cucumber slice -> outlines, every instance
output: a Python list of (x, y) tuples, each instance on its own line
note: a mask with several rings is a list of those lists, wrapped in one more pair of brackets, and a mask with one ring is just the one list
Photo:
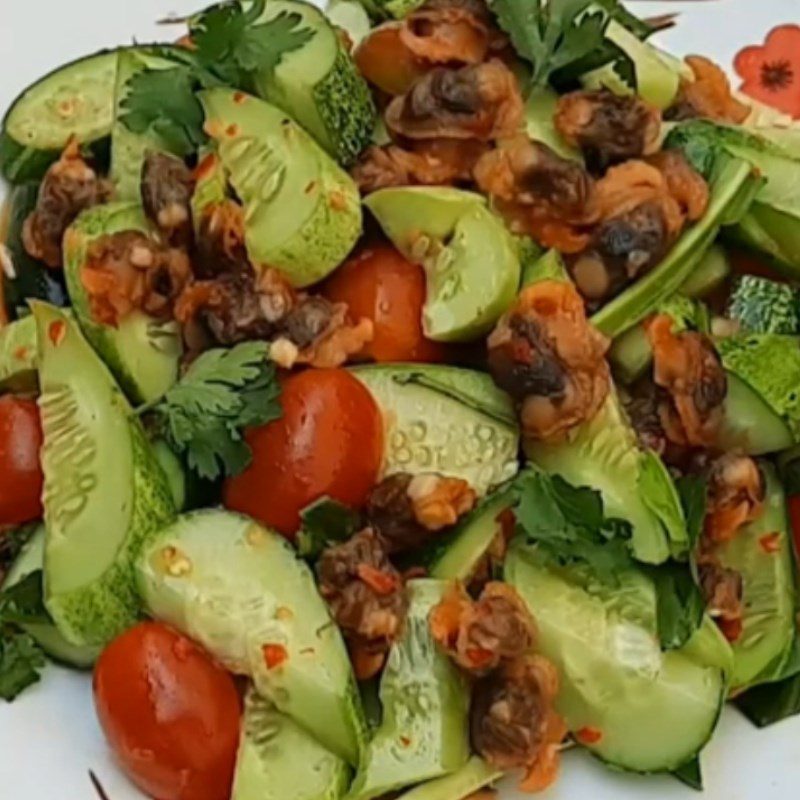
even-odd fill
[(402, 638), (392, 647), (381, 679), (380, 696), (383, 708), (382, 722), (369, 744), (348, 796), (348, 800), (370, 800), (401, 788), (452, 773), (462, 768), (469, 758), (468, 727), (469, 689), (463, 676), (433, 640), (428, 619), (431, 610), (441, 599), (448, 585), (445, 581), (415, 580), (408, 583), (410, 606)]
[(41, 181), (50, 165), (57, 160), (60, 154), (59, 150), (38, 150), (21, 145), (3, 131), (0, 135), (0, 172), (7, 181), (13, 185)]
[(655, 633), (655, 591), (650, 579), (636, 569), (619, 574), (620, 586), (613, 589), (582, 581), (577, 574), (546, 562), (535, 549), (515, 546), (507, 556), (505, 577), (520, 593), (536, 617), (538, 630), (537, 649), (558, 667), (562, 683), (556, 706), (573, 733), (587, 727), (600, 732), (600, 739), (587, 746), (592, 753), (616, 768), (638, 772), (672, 771), (700, 752), (714, 731), (727, 692), (725, 668), (731, 651), (708, 618), (687, 645), (680, 649), (661, 653)]
[(285, 54), (274, 68), (257, 75), (255, 81), (258, 94), (282, 109), (300, 124), (332, 156), (342, 164), (349, 165), (370, 142), (377, 114), (370, 90), (334, 27), (314, 5), (298, 0), (269, 0), (262, 19), (271, 20), (282, 14), (297, 14), (302, 19), (298, 27), (310, 30), (314, 34), (304, 45)]
[(436, 546), (436, 553), (428, 569), (430, 576), (435, 579), (469, 581), (491, 544), (502, 531), (501, 514), (512, 506), (513, 500), (512, 491), (501, 489), (488, 497), (461, 522), (456, 529), (443, 541)]
[(22, 391), (35, 389), (37, 385), (37, 346), (36, 323), (31, 315), (0, 328), (0, 391)]
[(370, 391), (382, 411), (385, 431), (384, 474), (435, 472), (465, 479), (480, 496), (514, 476), (518, 470), (519, 433), (512, 404), (508, 397), (496, 387), (488, 375), (460, 368), (409, 364), (405, 365), (379, 365), (354, 368), (352, 372)]
[(231, 800), (339, 800), (346, 792), (351, 774), (347, 763), (327, 750), (287, 716), (281, 713), (270, 703), (261, 697), (251, 687), (246, 696), (241, 739), (238, 753)]
[(72, 137), (82, 143), (91, 143), (110, 134), (114, 118), (114, 94), (118, 57), (118, 51), (104, 51), (60, 67), (30, 86), (13, 102), (3, 122), (3, 131), (19, 145), (37, 150), (61, 151)]
[[(93, 665), (100, 653), (100, 648), (91, 646), (75, 646), (65, 639), (53, 623), (38, 622), (25, 624), (21, 626), (37, 643), (47, 655), (55, 660), (80, 669), (88, 669)], [(33, 573), (44, 569), (45, 525), (39, 525), (26, 544), (9, 570), (2, 588), (6, 589), (15, 585)]]
[(12, 319), (28, 312), (27, 304), (29, 299), (39, 299), (58, 306), (66, 305), (67, 299), (62, 273), (47, 268), (40, 262), (29, 256), (23, 245), (22, 234), (25, 221), (36, 206), (39, 188), (38, 184), (26, 183), (13, 189), (8, 200), (9, 216), (5, 241), (13, 266), (13, 277), (0, 270), (0, 279), (2, 286), (0, 297), (4, 303), (7, 314)]
[(138, 311), (131, 313), (116, 328), (96, 323), (92, 315), (87, 294), (81, 280), (81, 274), (91, 242), (100, 237), (130, 230), (148, 233), (151, 229), (139, 204), (120, 203), (94, 207), (82, 213), (67, 231), (64, 238), (64, 267), (69, 293), (77, 319), (86, 337), (108, 365), (123, 388), (134, 403), (145, 403), (162, 396), (177, 380), (182, 347), (178, 326), (172, 322), (162, 323)]
[[(316, 587), (312, 573), (284, 538), (240, 515), (210, 510), (183, 515), (145, 546), (137, 562), (137, 581), (143, 601), (151, 615), (173, 626), (201, 644), (232, 672), (252, 677), (258, 692), (319, 740), (322, 745), (354, 765), (358, 760), (366, 727), (352, 670), (342, 637)], [(264, 651), (269, 645), (285, 649), (285, 660), (277, 666), (269, 663)]]
[[(787, 517), (783, 488), (772, 466), (760, 463), (768, 485), (764, 511), (759, 518), (739, 531), (733, 539), (719, 547), (717, 553), (723, 566), (736, 570), (743, 577), (743, 628), (741, 636), (733, 643), (734, 663), (731, 691), (737, 693), (749, 687), (782, 679), (784, 668), (793, 653), (796, 637), (794, 566), (791, 531)], [(764, 546), (764, 536), (768, 536), (769, 547)]]
[(461, 800), (471, 796), (475, 792), (499, 779), (503, 773), (485, 762), (480, 758), (474, 755), (463, 768), (456, 772), (421, 785), (402, 794), (397, 800)]
[(709, 294), (723, 284), (731, 272), (731, 266), (726, 251), (722, 246), (715, 244), (710, 247), (696, 267), (680, 287), (680, 294), (693, 298), (702, 298)]
[(175, 513), (165, 476), (152, 453), (140, 424), (111, 376), (70, 317), (54, 307), (35, 302), (41, 394), (39, 400), (43, 433), (41, 458), (44, 475), (44, 510), (47, 529), (44, 570), (45, 604), (62, 635), (73, 645), (103, 645), (137, 621), (140, 605), (134, 584), (133, 560), (141, 544)]

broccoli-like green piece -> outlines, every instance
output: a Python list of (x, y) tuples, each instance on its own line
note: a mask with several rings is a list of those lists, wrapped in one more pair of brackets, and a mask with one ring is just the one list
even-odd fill
[(800, 311), (797, 293), (790, 285), (773, 281), (766, 278), (752, 275), (744, 275), (737, 281), (729, 301), (728, 314), (730, 318), (740, 323), (741, 327), (747, 331), (757, 333), (795, 334), (800, 332)]

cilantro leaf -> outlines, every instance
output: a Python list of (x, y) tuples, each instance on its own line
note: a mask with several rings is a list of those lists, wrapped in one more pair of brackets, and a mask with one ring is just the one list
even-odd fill
[(242, 435), (243, 428), (264, 424), (281, 416), (279, 397), (280, 392), (274, 365), (267, 360), (267, 344), (263, 342), (246, 342), (229, 349), (209, 350), (197, 359), (178, 383), (169, 390), (153, 409), (159, 416), (170, 442), (177, 451), (186, 453), (188, 465), (203, 478), (215, 479), (222, 474), (235, 475), (247, 467), (251, 459), (251, 452)]
[(15, 624), (32, 623), (48, 623), (52, 621), (45, 607), (43, 597), (43, 573), (41, 569), (29, 574), (21, 580), (0, 592), (0, 623), (11, 623)]
[(176, 64), (174, 68), (147, 70), (134, 74), (127, 83), (127, 92), (121, 104), (122, 110), (121, 121), (132, 132), (142, 134), (150, 131), (163, 140), (165, 147), (177, 155), (185, 156), (197, 150), (206, 138), (203, 131), (204, 115), (201, 105), (195, 93), (198, 87), (197, 79), (190, 66)]
[(39, 671), (45, 666), (45, 659), (41, 651), (29, 635), (19, 631), (11, 626), (0, 626), (0, 698), (10, 702), (16, 698), (22, 691), (38, 681), (40, 677)]
[(344, 541), (352, 536), (360, 527), (360, 517), (358, 513), (344, 505), (327, 497), (323, 497), (306, 507), (301, 513), (302, 526), (298, 534), (297, 543), (299, 554), (305, 558), (315, 558), (332, 542)]
[(691, 548), (694, 548), (702, 533), (706, 510), (707, 479), (701, 476), (687, 475), (680, 478), (675, 482), (680, 496), (686, 523), (686, 528)]
[(677, 649), (684, 645), (701, 624), (705, 608), (705, 601), (688, 565), (675, 562), (669, 562), (649, 570), (656, 589), (656, 612), (658, 633), (662, 650)]
[(589, 567), (598, 580), (612, 586), (619, 585), (618, 573), (633, 564), (629, 543), (631, 532), (630, 524), (622, 520), (606, 518), (603, 513), (602, 500), (598, 492), (586, 487), (573, 487), (558, 476), (550, 476), (534, 468), (523, 473), (514, 483), (519, 499), (515, 511), (517, 522), (523, 533), (551, 558), (562, 564), (582, 563)]
[(602, 11), (590, 11), (593, 0), (504, 0), (489, 0), (490, 8), (495, 14), (499, 24), (509, 35), (517, 53), (533, 66), (532, 83), (534, 87), (544, 85), (554, 72), (563, 70), (591, 54), (603, 46), (605, 31), (611, 16)]

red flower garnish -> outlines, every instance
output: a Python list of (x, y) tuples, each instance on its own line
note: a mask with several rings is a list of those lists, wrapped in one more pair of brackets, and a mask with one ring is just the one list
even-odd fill
[(787, 24), (773, 28), (762, 46), (753, 46), (745, 48), (738, 53), (734, 61), (735, 70), (743, 80), (741, 91), (755, 99), (794, 117), (800, 117), (800, 26), (793, 24)]

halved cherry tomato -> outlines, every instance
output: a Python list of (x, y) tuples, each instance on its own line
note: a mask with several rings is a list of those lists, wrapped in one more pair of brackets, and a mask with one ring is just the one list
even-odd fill
[(800, 494), (792, 495), (788, 500), (788, 508), (796, 555), (800, 558)]
[(0, 525), (17, 525), (37, 519), (42, 516), (41, 498), (43, 482), (39, 453), (42, 443), (42, 432), (38, 408), (34, 400), (5, 395), (0, 398)]
[(94, 700), (100, 724), (119, 763), (130, 779), (149, 796), (161, 800), (228, 800), (231, 791), (241, 720), (241, 701), (233, 678), (192, 641), (160, 623), (145, 622), (129, 630), (111, 643), (100, 656), (94, 671)]
[(354, 508), (361, 506), (377, 480), (383, 452), (383, 426), (381, 414), (369, 391), (344, 369), (313, 369), (289, 376), (282, 384), (281, 400), (283, 415), (280, 419), (247, 431), (245, 437), (253, 452), (253, 461), (243, 473), (228, 480), (223, 491), (226, 507), (252, 516), (291, 538), (300, 526), (300, 511), (316, 499), (325, 495)]
[(360, 44), (353, 55), (361, 74), (371, 83), (379, 89), (391, 95), (400, 95), (406, 93), (417, 79), (426, 72), (426, 68), (403, 43), (400, 37), (400, 23), (386, 23), (373, 30)]
[(365, 247), (338, 269), (325, 285), (323, 292), (331, 301), (347, 303), (353, 318), (368, 318), (373, 321), (374, 331), (373, 339), (362, 354), (379, 362), (407, 361), (418, 362), (432, 362), (445, 360), (446, 349), (440, 344), (427, 339), (423, 335), (421, 317), (425, 296), (425, 276), (421, 267), (408, 261), (390, 244), (379, 244)]

